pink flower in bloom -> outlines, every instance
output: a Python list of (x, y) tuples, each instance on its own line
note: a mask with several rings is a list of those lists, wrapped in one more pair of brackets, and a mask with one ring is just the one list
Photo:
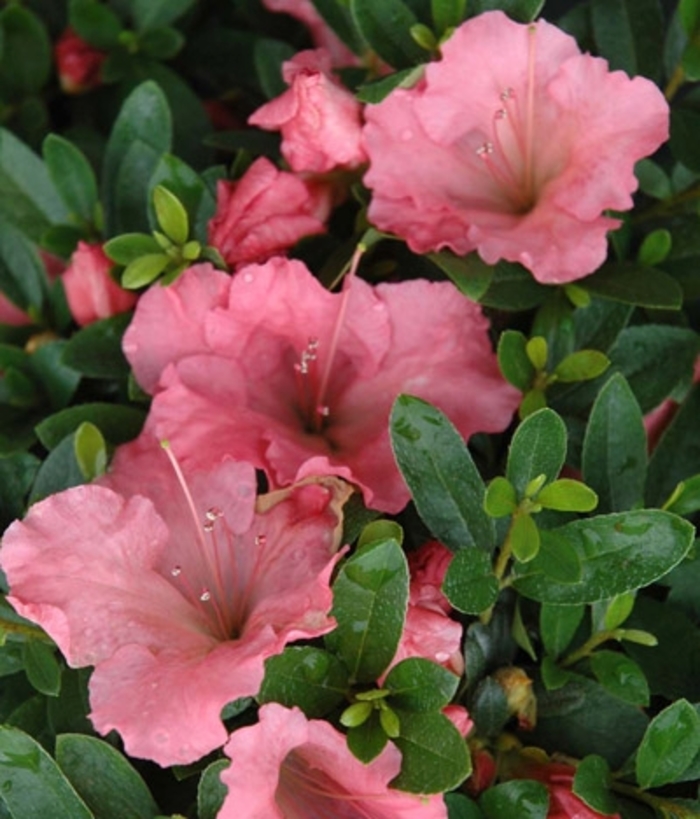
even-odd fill
[(102, 65), (107, 57), (106, 53), (97, 49), (78, 36), (71, 28), (67, 28), (55, 44), (54, 53), (60, 84), (63, 91), (69, 94), (80, 94), (88, 91), (102, 84), (101, 73)]
[(330, 53), (320, 49), (314, 51), (302, 51), (283, 65), (283, 78), (291, 88), (279, 97), (259, 108), (249, 119), (249, 123), (267, 130), (280, 130), (283, 138), (281, 148), (282, 154), (294, 172), (324, 173), (339, 167), (354, 168), (366, 162), (367, 158), (361, 144), (361, 105), (349, 91), (332, 77)]
[(141, 299), (133, 321), (124, 338), (124, 350), (142, 387), (156, 395), (151, 412), (159, 436), (170, 439), (175, 452), (186, 462), (203, 463), (215, 453), (226, 452), (265, 470), (273, 486), (283, 486), (310, 475), (337, 475), (360, 485), (368, 504), (383, 511), (399, 511), (410, 497), (394, 461), (388, 434), (388, 416), (395, 397), (403, 391), (431, 401), (446, 412), (463, 435), (503, 429), (510, 422), (519, 394), (501, 378), (487, 335), (488, 323), (477, 306), (459, 295), (451, 284), (414, 281), (373, 287), (354, 277), (343, 294), (331, 294), (297, 261), (275, 258), (264, 265), (244, 267), (232, 278), (207, 266), (192, 267), (169, 288), (152, 288)]
[(400, 753), (394, 745), (388, 745), (376, 759), (367, 765), (360, 762), (348, 750), (345, 737), (324, 720), (308, 720), (297, 708), (290, 710), (271, 702), (260, 709), (258, 724), (235, 731), (224, 750), (233, 762), (221, 775), (221, 780), (228, 788), (228, 794), (217, 819), (308, 819), (324, 817), (341, 819), (446, 819), (447, 811), (441, 796), (419, 797), (392, 789), (387, 785), (400, 771)]
[(395, 89), (381, 104), (366, 107), (365, 142), (371, 165), (364, 181), (373, 191), (368, 217), (378, 228), (398, 234), (419, 254), (446, 247), (461, 255), (476, 250), (489, 265), (501, 259), (523, 263), (540, 282), (551, 284), (573, 281), (592, 272), (606, 259), (606, 233), (621, 223), (602, 214), (606, 209), (625, 210), (632, 206), (631, 194), (638, 186), (632, 169), (639, 159), (652, 153), (668, 137), (668, 107), (659, 89), (647, 79), (609, 71), (605, 60), (580, 53), (574, 39), (542, 20), (527, 26), (515, 23), (499, 11), (484, 13), (462, 24), (442, 47), (442, 60), (428, 65), (423, 78), (411, 89)]
[(359, 64), (358, 57), (341, 41), (315, 8), (311, 0), (262, 0), (264, 6), (270, 11), (274, 12), (285, 13), (301, 22), (307, 27), (316, 46), (328, 50), (331, 55), (334, 66), (339, 67)]
[(23, 522), (15, 522), (5, 534), (0, 560), (11, 588), (10, 601), (19, 613), (42, 626), (55, 641), (72, 667), (95, 666), (90, 683), (91, 720), (100, 733), (118, 730), (130, 755), (151, 759), (164, 766), (190, 763), (226, 742), (227, 733), (218, 715), (227, 702), (257, 693), (264, 674), (264, 659), (281, 651), (288, 641), (319, 636), (333, 628), (329, 579), (335, 560), (341, 506), (349, 490), (328, 478), (256, 498), (253, 467), (227, 459), (207, 471), (188, 473), (188, 485), (178, 478), (165, 453), (143, 437), (118, 451), (113, 472), (96, 484), (66, 490), (33, 506)]
[(283, 253), (304, 237), (325, 232), (325, 222), (330, 212), (333, 196), (331, 187), (323, 183), (305, 179), (277, 169), (267, 158), (258, 158), (237, 182), (219, 181), (217, 189), (217, 213), (209, 222), (209, 242), (218, 250), (229, 265), (234, 267), (253, 262), (262, 262), (274, 255)]
[(62, 278), (68, 304), (71, 313), (78, 324), (84, 326), (94, 322), (130, 310), (138, 299), (135, 293), (124, 290), (111, 278), (110, 273), (113, 264), (105, 254), (100, 245), (93, 245), (80, 241), (72, 256)]

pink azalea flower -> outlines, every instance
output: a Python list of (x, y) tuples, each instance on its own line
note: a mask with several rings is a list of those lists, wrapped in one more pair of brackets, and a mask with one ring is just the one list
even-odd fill
[[(124, 341), (124, 349), (143, 388), (157, 392), (151, 411), (159, 436), (170, 439), (177, 454), (186, 461), (205, 462), (214, 453), (227, 452), (265, 470), (273, 486), (283, 486), (310, 475), (337, 475), (360, 485), (368, 505), (395, 513), (407, 503), (410, 495), (395, 465), (388, 434), (388, 417), (393, 401), (401, 391), (416, 395), (441, 406), (465, 437), (476, 431), (497, 431), (508, 425), (518, 401), (518, 393), (501, 379), (487, 334), (488, 323), (477, 305), (460, 296), (451, 284), (414, 281), (372, 287), (355, 277), (345, 294), (330, 294), (300, 262), (277, 258), (264, 265), (244, 267), (232, 278), (202, 265), (189, 269), (170, 288), (153, 288), (144, 295)], [(169, 352), (164, 340), (171, 327), (176, 336), (173, 352)], [(189, 311), (193, 322), (177, 324)]]
[(361, 144), (361, 106), (354, 96), (331, 75), (331, 55), (323, 49), (304, 51), (283, 64), (283, 76), (290, 88), (280, 96), (258, 109), (249, 119), (249, 123), (267, 130), (280, 130), (283, 136), (281, 151), (291, 168), (297, 172), (324, 173), (339, 167), (350, 169), (363, 164), (367, 158)]
[(635, 162), (655, 151), (668, 135), (668, 106), (656, 85), (641, 77), (631, 79), (621, 71), (610, 72), (605, 60), (580, 53), (574, 39), (542, 20), (527, 26), (515, 23), (499, 11), (484, 13), (462, 24), (442, 47), (442, 60), (428, 65), (423, 78), (411, 89), (395, 89), (381, 104), (366, 107), (365, 142), (371, 165), (364, 182), (374, 191), (368, 217), (378, 228), (399, 234), (418, 254), (447, 247), (461, 255), (476, 250), (489, 265), (501, 259), (523, 263), (541, 283), (567, 283), (591, 273), (604, 261), (607, 251), (606, 233), (621, 223), (603, 214), (604, 210), (628, 210), (637, 182), (633, 172)]
[(258, 724), (235, 731), (224, 750), (233, 762), (221, 775), (222, 782), (228, 787), (228, 794), (217, 819), (308, 819), (327, 816), (336, 819), (446, 819), (447, 811), (441, 796), (419, 797), (389, 788), (388, 784), (400, 771), (400, 753), (394, 745), (389, 744), (374, 761), (367, 765), (358, 761), (347, 748), (345, 737), (324, 720), (308, 720), (297, 708), (289, 710), (273, 702), (260, 708)]
[(355, 65), (359, 65), (359, 59), (337, 36), (334, 31), (330, 28), (314, 6), (311, 0), (262, 0), (264, 6), (270, 11), (274, 12), (285, 13), (303, 23), (309, 30), (312, 39), (317, 47), (327, 49), (332, 58), (334, 66), (339, 67)]
[(338, 543), (339, 511), (348, 489), (328, 478), (256, 498), (253, 467), (227, 459), (205, 472), (188, 473), (189, 489), (176, 474), (165, 453), (146, 441), (145, 435), (117, 453), (113, 472), (96, 484), (69, 489), (34, 505), (23, 522), (16, 521), (5, 534), (0, 560), (11, 588), (9, 600), (20, 614), (39, 624), (55, 641), (72, 667), (95, 666), (90, 683), (91, 721), (100, 733), (118, 730), (130, 755), (151, 759), (164, 766), (190, 763), (226, 742), (227, 733), (218, 715), (227, 702), (257, 693), (264, 674), (264, 659), (281, 651), (288, 641), (318, 636), (332, 629), (330, 577)]
[(92, 245), (81, 241), (74, 252), (65, 271), (62, 276), (62, 280), (69, 308), (78, 325), (84, 326), (94, 322), (130, 310), (138, 299), (135, 293), (124, 290), (111, 278), (110, 273), (113, 264), (103, 251), (101, 245)]
[(325, 232), (325, 223), (333, 203), (333, 192), (329, 185), (297, 176), (277, 169), (268, 159), (261, 157), (255, 161), (238, 181), (219, 181), (217, 189), (217, 210), (208, 227), (210, 244), (215, 247), (230, 266), (235, 268), (247, 263), (264, 261), (272, 256), (285, 252), (304, 237)]

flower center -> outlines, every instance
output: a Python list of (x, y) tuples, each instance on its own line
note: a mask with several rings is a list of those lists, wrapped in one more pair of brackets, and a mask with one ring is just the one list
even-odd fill
[(496, 184), (514, 213), (525, 213), (531, 210), (537, 200), (537, 186), (535, 180), (534, 155), (535, 83), (535, 60), (536, 26), (532, 25), (528, 29), (528, 59), (525, 100), (520, 100), (514, 89), (508, 86), (500, 93), (499, 106), (493, 115), (489, 140), (484, 141), (476, 150), (476, 154), (487, 172)]

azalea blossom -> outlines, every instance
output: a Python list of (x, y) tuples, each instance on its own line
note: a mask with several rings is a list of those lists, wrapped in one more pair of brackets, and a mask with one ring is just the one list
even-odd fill
[(607, 257), (607, 232), (621, 223), (603, 212), (628, 210), (637, 184), (633, 167), (638, 160), (654, 152), (668, 136), (668, 107), (659, 89), (650, 80), (609, 71), (607, 61), (580, 52), (574, 39), (543, 20), (527, 25), (515, 23), (498, 10), (479, 15), (462, 24), (441, 48), (442, 60), (428, 64), (422, 78), (411, 88), (396, 88), (379, 104), (366, 106), (365, 144), (371, 163), (364, 181), (373, 191), (368, 217), (379, 229), (396, 233), (418, 254), (447, 247), (462, 255), (474, 250), (490, 265), (502, 259), (524, 264), (542, 284), (570, 282), (593, 272)]
[(268, 159), (261, 157), (256, 160), (238, 181), (220, 180), (217, 186), (217, 212), (208, 225), (209, 241), (220, 253), (228, 265), (235, 268), (247, 263), (264, 261), (277, 254), (284, 253), (304, 237), (325, 232), (325, 224), (333, 203), (333, 191), (331, 186), (319, 181), (309, 180), (278, 169)]
[(361, 144), (361, 106), (354, 96), (335, 79), (331, 72), (331, 56), (324, 48), (301, 52), (283, 64), (283, 78), (290, 88), (280, 96), (262, 106), (248, 119), (249, 123), (267, 130), (280, 130), (282, 135), (281, 152), (291, 168), (296, 172), (324, 173), (337, 168), (354, 168), (366, 162), (366, 155)]
[(250, 465), (225, 459), (206, 471), (188, 471), (186, 476), (146, 434), (118, 452), (112, 472), (96, 484), (69, 489), (32, 506), (25, 520), (15, 522), (5, 534), (0, 559), (11, 589), (8, 599), (21, 615), (39, 624), (56, 642), (71, 667), (95, 666), (90, 682), (91, 721), (100, 733), (118, 730), (130, 755), (151, 759), (164, 766), (191, 763), (225, 742), (227, 734), (219, 715), (225, 703), (257, 693), (264, 674), (264, 659), (281, 651), (288, 641), (315, 637), (332, 629), (330, 577), (339, 540), (340, 509), (348, 489), (333, 479), (318, 480), (255, 499), (255, 472)]
[(418, 281), (373, 286), (352, 277), (343, 293), (331, 293), (321, 286), (301, 262), (276, 258), (264, 265), (244, 267), (232, 278), (207, 266), (193, 266), (169, 288), (152, 288), (141, 299), (133, 321), (124, 338), (124, 350), (142, 387), (156, 393), (151, 412), (159, 436), (170, 439), (175, 452), (186, 462), (200, 463), (223, 451), (265, 470), (273, 486), (284, 486), (311, 475), (336, 475), (358, 484), (370, 506), (395, 513), (407, 503), (410, 495), (396, 466), (390, 445), (387, 422), (393, 401), (402, 391), (426, 399), (444, 410), (465, 437), (477, 431), (498, 431), (508, 425), (520, 395), (501, 378), (487, 334), (488, 323), (478, 306), (459, 295), (451, 283)]
[(442, 796), (420, 797), (392, 789), (388, 785), (400, 770), (400, 751), (390, 743), (375, 760), (365, 766), (348, 751), (345, 736), (323, 720), (309, 720), (297, 709), (287, 709), (274, 702), (260, 707), (258, 724), (236, 730), (224, 750), (232, 761), (220, 778), (229, 790), (217, 819), (308, 819), (327, 816), (339, 819), (446, 819), (447, 811)]
[(54, 47), (54, 55), (60, 84), (63, 91), (68, 94), (82, 94), (102, 84), (101, 70), (107, 56), (106, 52), (99, 50), (81, 38), (73, 29), (68, 27), (59, 38)]
[(101, 246), (80, 241), (70, 260), (66, 270), (61, 276), (69, 308), (73, 317), (79, 325), (84, 326), (99, 320), (130, 310), (137, 302), (137, 295), (120, 287), (109, 275), (114, 263), (106, 256)]

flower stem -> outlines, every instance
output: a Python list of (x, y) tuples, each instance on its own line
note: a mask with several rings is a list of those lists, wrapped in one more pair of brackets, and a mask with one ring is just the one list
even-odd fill
[(620, 640), (622, 636), (619, 629), (614, 630), (607, 630), (599, 632), (593, 635), (578, 649), (572, 652), (559, 663), (562, 668), (569, 667), (581, 660), (591, 655), (599, 645), (610, 640)]

